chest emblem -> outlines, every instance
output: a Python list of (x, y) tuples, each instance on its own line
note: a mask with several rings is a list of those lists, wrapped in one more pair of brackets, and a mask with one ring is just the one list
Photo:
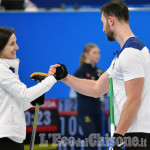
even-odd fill
[(90, 73), (86, 73), (86, 77), (89, 78), (91, 77), (91, 74)]
[(116, 60), (116, 59), (115, 57), (113, 64), (112, 69), (114, 69)]

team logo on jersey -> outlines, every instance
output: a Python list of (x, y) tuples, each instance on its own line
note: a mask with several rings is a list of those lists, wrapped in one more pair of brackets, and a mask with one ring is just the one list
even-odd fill
[(91, 80), (95, 80), (95, 77), (93, 76), (91, 76)]
[(101, 69), (97, 69), (96, 71), (99, 78), (103, 73), (103, 71)]
[(116, 56), (115, 58), (112, 66), (112, 69), (114, 69), (116, 60)]
[(113, 65), (113, 69), (114, 69), (115, 63), (114, 61)]
[(89, 78), (91, 77), (91, 74), (90, 73), (86, 73), (86, 77)]
[(85, 116), (85, 123), (87, 123), (91, 122), (90, 116)]

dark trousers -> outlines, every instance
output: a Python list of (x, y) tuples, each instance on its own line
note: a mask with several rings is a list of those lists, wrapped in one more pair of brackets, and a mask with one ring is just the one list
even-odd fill
[[(125, 150), (150, 150), (150, 133), (139, 133), (135, 132), (133, 133), (129, 133), (125, 134), (124, 140), (125, 142)], [(114, 148), (114, 150), (120, 150), (122, 149)]]
[(24, 146), (23, 143), (17, 143), (8, 138), (0, 138), (0, 150), (24, 150)]
[[(83, 135), (79, 135), (79, 139), (80, 138), (84, 140), (86, 139), (84, 138), (90, 138), (88, 137), (92, 134), (101, 134), (101, 117), (99, 113), (99, 115), (95, 114), (97, 115), (78, 115), (78, 123), (81, 127), (83, 132)], [(95, 146), (91, 147), (88, 143), (88, 147), (85, 147), (84, 150), (96, 150), (98, 149), (97, 146)]]
[[(134, 132), (136, 133), (128, 133), (124, 136), (127, 137), (127, 141), (128, 140), (132, 139), (131, 140), (131, 143), (127, 143), (126, 150), (150, 150), (150, 133), (138, 133)], [(131, 148), (130, 146), (131, 144)], [(129, 137), (129, 139), (128, 138)]]

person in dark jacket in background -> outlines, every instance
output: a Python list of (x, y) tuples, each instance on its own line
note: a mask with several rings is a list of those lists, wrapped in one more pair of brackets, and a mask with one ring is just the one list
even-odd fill
[[(78, 122), (83, 132), (83, 137), (81, 138), (88, 138), (90, 134), (95, 133), (101, 133), (101, 116), (100, 109), (101, 105), (100, 98), (95, 98), (83, 95), (79, 93), (77, 93), (78, 107)], [(99, 68), (96, 67), (96, 63), (99, 61), (100, 57), (100, 51), (97, 45), (90, 43), (85, 46), (84, 49), (83, 53), (80, 58), (80, 66), (76, 71), (74, 75), (79, 78), (89, 79), (93, 80), (97, 80), (103, 73), (103, 70)], [(85, 150), (97, 149), (97, 147), (86, 147)]]

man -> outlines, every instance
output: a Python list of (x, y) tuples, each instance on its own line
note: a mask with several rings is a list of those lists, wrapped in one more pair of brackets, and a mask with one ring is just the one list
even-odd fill
[[(97, 81), (93, 81), (84, 79), (80, 79), (67, 74), (67, 78), (62, 79), (63, 82), (78, 92), (88, 96), (99, 97), (109, 91), (109, 76), (113, 77), (114, 97), (114, 109), (116, 129), (114, 135), (110, 140), (108, 146), (110, 147), (114, 147), (114, 149), (123, 149), (122, 142), (119, 143), (117, 139), (119, 137), (130, 136), (130, 144), (126, 145), (126, 149), (132, 150), (136, 149), (137, 150), (146, 150), (150, 149), (150, 137), (150, 119), (148, 119), (150, 115), (150, 91), (150, 56), (149, 51), (146, 47), (132, 32), (129, 26), (129, 12), (127, 6), (122, 2), (117, 2), (111, 1), (103, 6), (101, 9), (102, 12), (101, 21), (103, 24), (103, 31), (106, 34), (109, 41), (113, 41), (115, 40), (120, 44), (121, 48), (117, 53), (117, 55), (111, 64), (109, 68)], [(49, 75), (55, 74), (58, 64), (50, 66)], [(134, 142), (133, 137), (136, 136), (136, 143)]]

